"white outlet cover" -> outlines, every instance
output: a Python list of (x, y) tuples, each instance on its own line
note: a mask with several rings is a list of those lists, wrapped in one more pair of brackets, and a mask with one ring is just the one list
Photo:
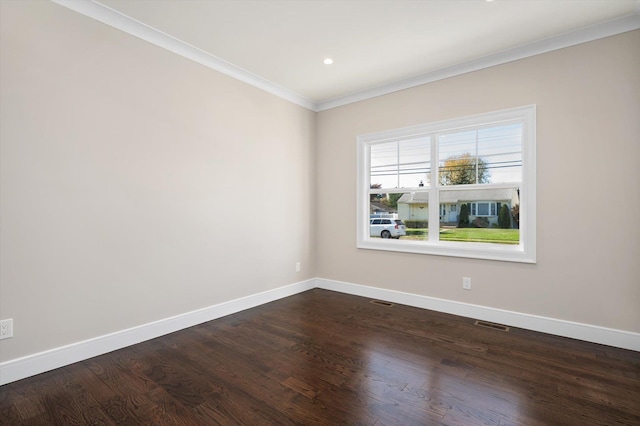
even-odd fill
[(5, 339), (13, 337), (13, 319), (8, 319), (0, 321), (0, 339)]
[(463, 277), (463, 289), (467, 290), (471, 290), (471, 278), (467, 277)]

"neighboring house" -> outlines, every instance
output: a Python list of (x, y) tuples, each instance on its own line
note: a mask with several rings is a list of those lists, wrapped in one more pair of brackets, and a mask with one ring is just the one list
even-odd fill
[(370, 204), (370, 214), (374, 215), (378, 215), (389, 214), (397, 213), (397, 211), (391, 207), (379, 202), (375, 202), (371, 201)]
[[(498, 216), (501, 206), (506, 204), (510, 211), (514, 205), (519, 204), (519, 197), (518, 188), (494, 188), (467, 190), (440, 191), (440, 222), (446, 223), (457, 224), (461, 205), (468, 204), (470, 213), (469, 220), (471, 221), (478, 217), (486, 217), (491, 225), (498, 223)], [(428, 220), (429, 212), (429, 194), (425, 192), (412, 192), (403, 194), (398, 201), (398, 217), (402, 220)]]

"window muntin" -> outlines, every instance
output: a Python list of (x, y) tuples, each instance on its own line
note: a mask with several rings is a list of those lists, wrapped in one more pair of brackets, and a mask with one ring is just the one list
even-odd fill
[[(390, 131), (359, 137), (359, 182), (366, 181), (368, 185), (359, 185), (359, 190), (369, 194), (358, 197), (358, 247), (386, 250), (528, 262), (535, 262), (535, 106), (530, 106)], [(407, 223), (406, 234), (395, 240), (369, 240), (361, 221), (372, 211), (366, 212), (362, 200), (374, 197), (397, 203), (397, 207), (386, 212)], [(471, 227), (466, 230), (458, 229), (458, 220), (466, 213)], [(497, 228), (507, 226), (508, 239), (504, 239)], [(449, 161), (458, 159), (471, 160), (460, 162)], [(422, 222), (413, 222), (419, 215)], [(432, 212), (429, 206), (438, 206)]]

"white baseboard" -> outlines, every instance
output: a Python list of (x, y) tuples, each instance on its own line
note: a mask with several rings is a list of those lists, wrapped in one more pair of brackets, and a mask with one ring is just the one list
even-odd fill
[(315, 280), (311, 279), (306, 281), (300, 282), (255, 294), (146, 324), (53, 349), (16, 359), (0, 363), (0, 385), (2, 385), (100, 355), (193, 326), (254, 307), (305, 291), (315, 288)]
[(319, 288), (407, 305), (415, 307), (437, 311), (526, 329), (626, 349), (640, 351), (640, 333), (637, 333), (551, 318), (504, 310), (408, 293), (332, 280), (317, 278), (316, 283)]
[(209, 321), (315, 288), (319, 288), (407, 305), (497, 323), (631, 350), (640, 351), (640, 333), (636, 333), (509, 311), (391, 290), (319, 278), (316, 278), (259, 293), (139, 326), (16, 359), (0, 363), (0, 386), (5, 384), (68, 365)]

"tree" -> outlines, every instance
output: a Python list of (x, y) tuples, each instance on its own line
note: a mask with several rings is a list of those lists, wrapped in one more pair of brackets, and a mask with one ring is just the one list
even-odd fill
[[(382, 198), (381, 195), (383, 194), (370, 194), (370, 201), (374, 201), (372, 202), (378, 201)], [(371, 184), (370, 187), (372, 189), (380, 189), (382, 186), (382, 184), (378, 183), (374, 183), (376, 184)]]
[(451, 156), (446, 159), (443, 166), (440, 167), (439, 178), (439, 184), (444, 185), (476, 184), (488, 183), (490, 180), (490, 173), (486, 162), (482, 158), (473, 156), (469, 152), (464, 154)]
[(519, 228), (519, 204), (515, 204), (512, 208), (511, 210), (511, 214), (514, 220), (514, 225), (515, 223), (516, 228)]
[(458, 219), (458, 223), (457, 227), (460, 228), (465, 228), (469, 227), (470, 224), (469, 219), (469, 205), (465, 203), (461, 205), (460, 211)]
[(506, 204), (503, 204), (500, 209), (498, 217), (498, 224), (499, 228), (505, 229), (509, 229), (511, 226), (511, 222), (510, 213), (509, 209)]
[(401, 198), (403, 194), (401, 193), (390, 193), (392, 194), (388, 194), (387, 198), (383, 201), (386, 205), (394, 209), (395, 210), (397, 210), (398, 206), (398, 202), (399, 198)]

